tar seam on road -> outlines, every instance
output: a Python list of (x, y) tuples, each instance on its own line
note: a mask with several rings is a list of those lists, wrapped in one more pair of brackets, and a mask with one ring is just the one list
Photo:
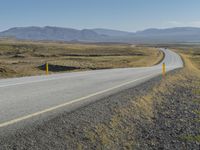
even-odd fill
[(46, 109), (35, 113), (31, 114), (21, 117), (15, 119), (2, 123), (0, 123), (0, 128), (6, 127), (7, 126), (12, 125), (19, 122), (32, 118), (36, 116), (41, 115), (45, 113), (50, 112), (55, 110), (66, 106), (71, 104), (76, 103), (89, 98), (105, 93), (121, 87), (132, 83), (140, 80), (148, 78), (153, 76), (155, 74), (151, 74), (146, 76), (145, 76), (141, 78), (126, 82), (108, 89), (101, 91), (88, 95), (87, 96), (72, 100), (72, 101), (65, 103), (49, 108)]

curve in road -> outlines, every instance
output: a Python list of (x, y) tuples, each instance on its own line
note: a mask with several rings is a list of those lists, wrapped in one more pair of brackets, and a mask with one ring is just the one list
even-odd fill
[(42, 76), (26, 77), (0, 80), (0, 129), (13, 126), (17, 124), (20, 126), (20, 123), (26, 124), (27, 123), (34, 118), (35, 123), (36, 122), (41, 119), (45, 118), (52, 114), (64, 111), (69, 111), (96, 100), (106, 95), (122, 90), (123, 88), (132, 87), (142, 82), (144, 82), (162, 73), (162, 63), (165, 62), (166, 66), (166, 70), (168, 71), (183, 67), (183, 63), (179, 55), (174, 52), (167, 49), (160, 49), (165, 53), (165, 57), (163, 61), (159, 64), (151, 67), (131, 68), (127, 68), (113, 69), (90, 71), (69, 73), (58, 74), (46, 76)]

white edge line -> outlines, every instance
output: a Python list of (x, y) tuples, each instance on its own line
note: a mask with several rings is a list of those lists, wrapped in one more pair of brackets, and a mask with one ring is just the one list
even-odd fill
[[(91, 71), (87, 71), (83, 72), (79, 72), (79, 73), (83, 73), (84, 74), (80, 74), (76, 76), (72, 75), (73, 76), (66, 76), (60, 77), (55, 75), (60, 75), (58, 74), (53, 74), (46, 77), (49, 77), (49, 80), (48, 78), (46, 79), (41, 79), (33, 81), (28, 81), (17, 83), (12, 83), (5, 85), (0, 85), (0, 89), (1, 88), (12, 86), (21, 85), (35, 83), (49, 81), (61, 79), (64, 79), (70, 77), (80, 77), (90, 75), (98, 74), (99, 72), (92, 73), (94, 72)], [(158, 64), (153, 66), (147, 67), (129, 68), (117, 68), (111, 70), (124, 69), (135, 69), (139, 70), (149, 68), (151, 68), (161, 65), (162, 63)], [(26, 76), (28, 77), (22, 77), (10, 79), (1, 79), (4, 80), (12, 80), (16, 79), (19, 80), (23, 78), (31, 78), (31, 75), (30, 77)], [(32, 76), (35, 77), (45, 77), (45, 75), (40, 75), (42, 76)], [(61, 74), (64, 75), (68, 73), (66, 73)], [(106, 70), (108, 69), (104, 69), (102, 70)], [(162, 49), (159, 50), (163, 51)], [(98, 71), (100, 71), (99, 69)]]
[(21, 117), (15, 119), (2, 123), (0, 123), (0, 128), (8, 126), (22, 121), (25, 120), (32, 118), (36, 116), (41, 115), (48, 112), (53, 111), (60, 108), (64, 107), (71, 104), (76, 103), (89, 98), (102, 94), (107, 92), (118, 88), (132, 83), (137, 81), (151, 77), (153, 77), (153, 75), (158, 75), (156, 74), (150, 74), (152, 75), (145, 76), (141, 78), (130, 81), (124, 83), (105, 90), (101, 91), (88, 95), (87, 96), (72, 100), (72, 101), (61, 104), (50, 108), (48, 108), (44, 110), (31, 114)]
[[(68, 73), (58, 74), (54, 74), (47, 76), (43, 75), (39, 76), (32, 76), (34, 79), (34, 77), (36, 78), (40, 77), (44, 78), (42, 77), (48, 77), (45, 79), (41, 79), (33, 81), (27, 81), (16, 83), (11, 83), (6, 85), (0, 85), (0, 88), (8, 87), (10, 86), (14, 86), (28, 84), (42, 82), (56, 80), (68, 78), (73, 77), (79, 77), (91, 75), (97, 74), (102, 72), (94, 72), (90, 71), (86, 71), (84, 72), (80, 72), (78, 73), (82, 73), (84, 74), (79, 74), (78, 76), (78, 74), (74, 76), (75, 75), (67, 76), (63, 76), (59, 77), (59, 75), (64, 75)], [(147, 67), (126, 68), (122, 68), (108, 69), (103, 69), (104, 72), (106, 70), (110, 70), (125, 69), (133, 69), (140, 70), (150, 68), (148, 69), (153, 68), (162, 64), (163, 63), (158, 64), (153, 66)], [(27, 78), (31, 78), (31, 76), (26, 76), (28, 77), (22, 77), (10, 79), (1, 79), (4, 80), (11, 80), (11, 81), (15, 79), (20, 80), (24, 78), (29, 79)], [(102, 70), (96, 70), (98, 71), (102, 71)], [(161, 51), (163, 51), (162, 48)], [(0, 83), (1, 84), (1, 81)]]
[[(54, 77), (50, 76), (46, 76), (47, 78), (45, 79), (40, 79), (33, 81), (27, 81), (15, 83), (11, 83), (6, 85), (0, 85), (0, 88), (3, 88), (11, 86), (23, 85), (28, 84), (43, 82), (56, 80), (69, 78), (74, 77), (72, 78), (77, 77), (82, 77), (90, 75), (95, 75), (100, 73), (102, 72), (92, 72), (90, 73), (77, 75), (73, 76), (75, 75), (69, 76), (56, 76)], [(138, 71), (140, 69), (144, 69), (141, 67), (139, 69), (138, 67)], [(7, 79), (10, 80), (14, 80), (14, 78), (12, 79)], [(19, 80), (23, 78), (17, 78)], [(152, 68), (150, 67), (145, 67), (148, 68)], [(136, 69), (134, 68), (130, 68), (131, 69)], [(125, 68), (125, 69), (129, 69), (129, 68)], [(45, 77), (45, 76), (41, 76), (41, 77)], [(6, 78), (5, 80), (7, 80)]]
[[(91, 74), (85, 74), (74, 76), (63, 76), (59, 77), (59, 76), (56, 77), (46, 76), (48, 78), (44, 79), (40, 79), (33, 81), (27, 81), (16, 83), (12, 83), (5, 85), (0, 85), (0, 88), (8, 87), (11, 86), (22, 85), (35, 83), (42, 82), (50, 81), (62, 79), (74, 77), (80, 77), (84, 76), (97, 74), (98, 73), (95, 73)], [(19, 80), (23, 78), (18, 78)], [(45, 76), (41, 76), (44, 77), (45, 77)], [(11, 80), (13, 80), (12, 78)]]

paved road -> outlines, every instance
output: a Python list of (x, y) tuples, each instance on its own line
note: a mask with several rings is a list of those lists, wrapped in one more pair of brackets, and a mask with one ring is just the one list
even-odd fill
[[(160, 74), (162, 69), (162, 63), (152, 67), (132, 68), (114, 69), (91, 71), (58, 74), (46, 76), (39, 76), (18, 78), (10, 79), (6, 79), (0, 80), (0, 133), (6, 129), (11, 130), (17, 126), (25, 125), (26, 123), (30, 123), (32, 119), (36, 122), (54, 114), (59, 113), (63, 111), (69, 111), (104, 96), (121, 90), (124, 88), (131, 87), (136, 85)], [(166, 63), (167, 71), (182, 67), (183, 63), (179, 55), (169, 50), (165, 49), (161, 49), (165, 54), (165, 59), (162, 61)]]

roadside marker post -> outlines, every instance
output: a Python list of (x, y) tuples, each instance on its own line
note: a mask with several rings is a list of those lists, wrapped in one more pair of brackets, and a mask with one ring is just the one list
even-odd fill
[(162, 65), (162, 73), (163, 77), (165, 77), (166, 71), (166, 66), (164, 62)]
[(46, 64), (46, 75), (50, 74), (49, 73), (49, 66), (47, 62)]

